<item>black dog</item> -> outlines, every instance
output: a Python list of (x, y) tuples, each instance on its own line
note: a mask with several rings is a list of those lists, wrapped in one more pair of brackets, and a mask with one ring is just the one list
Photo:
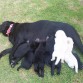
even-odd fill
[[(10, 60), (12, 60), (12, 56), (13, 56), (18, 47), (19, 46), (25, 41), (29, 40), (32, 41), (33, 39), (33, 41), (37, 38), (38, 38), (42, 40), (46, 38), (48, 35), (49, 37), (53, 36), (53, 38), (57, 30), (63, 30), (66, 34), (67, 36), (72, 38), (74, 42), (76, 47), (80, 49), (79, 50), (83, 53), (83, 46), (79, 36), (75, 29), (73, 27), (66, 23), (58, 22), (49, 21), (45, 20), (40, 20), (42, 21), (39, 21), (31, 23), (16, 23), (8, 21), (3, 22), (0, 26), (0, 32), (4, 34), (2, 35), (9, 37), (9, 41), (13, 44), (13, 48), (8, 50), (3, 50), (5, 51), (1, 52), (0, 56), (2, 56), (7, 53), (11, 52), (10, 55)], [(12, 25), (13, 23), (13, 25), (11, 29), (9, 34), (6, 34), (9, 29), (10, 25)], [(11, 64), (11, 61), (10, 62)]]

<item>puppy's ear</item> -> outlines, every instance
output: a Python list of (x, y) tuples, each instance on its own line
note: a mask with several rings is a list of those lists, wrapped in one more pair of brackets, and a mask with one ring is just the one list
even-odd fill
[(10, 21), (4, 21), (0, 26), (0, 32), (3, 33), (6, 37), (6, 32), (11, 24), (14, 24), (14, 22)]

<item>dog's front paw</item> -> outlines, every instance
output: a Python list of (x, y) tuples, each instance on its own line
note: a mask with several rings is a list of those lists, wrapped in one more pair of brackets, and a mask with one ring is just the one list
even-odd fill
[(11, 67), (14, 68), (16, 66), (12, 63), (11, 62)]
[(14, 68), (15, 66), (15, 61), (12, 60), (11, 63), (11, 67)]

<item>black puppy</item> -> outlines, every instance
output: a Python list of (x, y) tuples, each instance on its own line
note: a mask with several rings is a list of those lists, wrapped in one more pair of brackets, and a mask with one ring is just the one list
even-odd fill
[[(82, 53), (83, 53), (83, 46), (79, 36), (75, 29), (73, 27), (66, 23), (58, 22), (44, 20), (40, 20), (42, 21), (39, 21), (31, 23), (18, 23), (7, 21), (3, 22), (0, 26), (0, 32), (4, 34), (2, 35), (9, 37), (9, 41), (13, 44), (13, 48), (7, 51), (5, 49), (0, 55), (0, 56), (4, 56), (2, 55), (9, 53), (11, 50), (10, 58), (13, 56), (19, 45), (21, 45), (21, 43), (28, 40), (28, 39), (30, 40), (34, 40), (38, 37), (39, 39), (43, 39), (47, 36), (54, 36), (57, 30), (63, 30), (66, 34), (67, 36), (72, 38), (74, 41), (76, 47), (79, 48)], [(9, 30), (9, 34), (8, 32)]]
[(26, 55), (25, 53), (23, 60), (22, 58), (21, 64), (17, 69), (18, 72), (20, 68), (23, 68), (27, 70), (28, 69), (31, 67), (33, 62), (34, 56), (32, 51), (28, 51)]
[(34, 55), (35, 53), (34, 64), (34, 71), (37, 72), (37, 73), (39, 77), (44, 77), (44, 69), (45, 61), (46, 55), (45, 57), (46, 45), (46, 41), (39, 41), (41, 42), (35, 42), (40, 44), (39, 45), (35, 51)]
[[(27, 42), (22, 44), (17, 48), (17, 49), (14, 55), (13, 57), (12, 55), (11, 66), (13, 67), (24, 57), (25, 60), (26, 58), (29, 59), (27, 57), (29, 57), (33, 56), (33, 54), (32, 50)], [(27, 61), (29, 62), (30, 60)], [(9, 59), (10, 59), (10, 58), (9, 57)], [(31, 65), (31, 64), (30, 63), (30, 65)], [(27, 66), (28, 66), (28, 65), (27, 64)]]

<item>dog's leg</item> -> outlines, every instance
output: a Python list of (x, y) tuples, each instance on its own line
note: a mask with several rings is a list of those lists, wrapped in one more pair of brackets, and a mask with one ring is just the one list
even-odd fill
[(54, 73), (55, 65), (55, 61), (52, 61), (51, 64), (51, 74), (53, 77)]
[(57, 68), (57, 75), (60, 75), (61, 67), (62, 66), (58, 67)]
[(15, 59), (15, 62), (14, 59), (11, 63), (11, 67), (14, 68), (16, 65), (23, 57), (18, 57), (20, 58)]
[(39, 77), (44, 77), (44, 63), (39, 63), (39, 75), (38, 73)]
[(24, 43), (25, 42), (18, 42), (16, 43), (15, 43), (9, 56), (9, 62), (11, 65), (11, 61), (14, 54), (17, 49), (20, 45)]
[(34, 70), (37, 74), (39, 72), (38, 65), (37, 63), (34, 63)]
[(10, 48), (3, 50), (0, 54), (0, 58), (1, 58), (7, 54), (11, 52), (12, 48)]
[(22, 44), (18, 46), (16, 52), (15, 50), (14, 55), (11, 55), (10, 53), (9, 57), (10, 63), (11, 64), (13, 59), (16, 59), (18, 62), (19, 60), (18, 61), (17, 59), (23, 57), (30, 49), (28, 45), (27, 47), (27, 43), (20, 43)]
[(58, 67), (57, 70), (57, 75), (60, 75), (61, 68)]

